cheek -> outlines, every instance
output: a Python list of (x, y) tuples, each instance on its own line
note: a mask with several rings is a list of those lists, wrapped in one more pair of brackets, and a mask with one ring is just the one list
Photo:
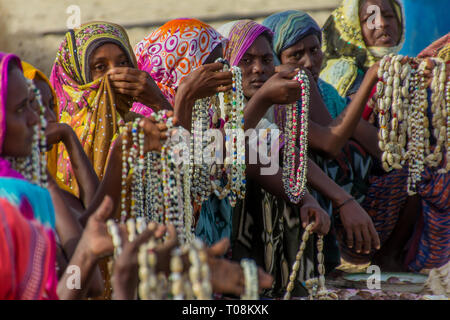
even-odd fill
[(3, 149), (3, 153), (6, 155), (15, 156), (27, 156), (31, 151), (31, 144), (29, 140), (30, 129), (22, 119), (15, 117), (7, 117), (6, 121), (7, 121), (5, 137)]

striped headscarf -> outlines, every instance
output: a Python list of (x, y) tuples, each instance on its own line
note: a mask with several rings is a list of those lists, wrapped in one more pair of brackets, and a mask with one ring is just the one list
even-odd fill
[(226, 48), (225, 59), (229, 60), (231, 66), (237, 66), (245, 53), (259, 36), (265, 32), (272, 38), (272, 32), (266, 27), (252, 20), (245, 19), (236, 21), (226, 24), (221, 27), (222, 33), (229, 41)]
[(217, 45), (224, 43), (224, 38), (212, 27), (196, 19), (186, 18), (180, 18), (168, 22), (138, 43), (135, 47), (135, 51), (138, 68), (148, 72), (155, 81), (169, 102), (173, 105), (176, 90), (183, 79), (193, 71), (202, 65)]
[(322, 37), (320, 28), (312, 17), (305, 12), (292, 10), (274, 14), (265, 19), (262, 24), (268, 28), (273, 32), (273, 44), (274, 56), (276, 64), (280, 64), (280, 56), (282, 52), (304, 38), (312, 34), (316, 35), (321, 42)]

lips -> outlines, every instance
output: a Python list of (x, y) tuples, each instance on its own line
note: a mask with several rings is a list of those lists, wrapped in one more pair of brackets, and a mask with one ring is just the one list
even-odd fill
[(258, 88), (263, 86), (266, 81), (266, 79), (262, 78), (257, 78), (259, 79), (255, 79), (250, 82), (252, 86), (257, 87), (258, 87)]

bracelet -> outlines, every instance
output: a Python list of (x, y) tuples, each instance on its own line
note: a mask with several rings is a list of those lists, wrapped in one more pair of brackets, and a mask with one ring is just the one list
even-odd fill
[(343, 206), (349, 202), (353, 201), (354, 199), (355, 201), (354, 197), (352, 197), (346, 200), (341, 204), (335, 208), (338, 212)]

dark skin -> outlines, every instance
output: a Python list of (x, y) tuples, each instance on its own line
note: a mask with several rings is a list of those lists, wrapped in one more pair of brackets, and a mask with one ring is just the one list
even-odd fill
[[(169, 276), (170, 270), (170, 266), (171, 252), (178, 244), (176, 232), (173, 224), (167, 227), (153, 223), (149, 227), (132, 242), (128, 241), (127, 232), (123, 226), (120, 230), (123, 243), (122, 253), (117, 259), (115, 263), (113, 284), (114, 292), (114, 299), (119, 300), (132, 300), (136, 298), (135, 294), (138, 286), (138, 263), (137, 258), (140, 246), (145, 243), (152, 237), (158, 239), (167, 233), (167, 238), (163, 244), (158, 245), (155, 249), (158, 262), (156, 268), (157, 273), (162, 272)], [(225, 254), (229, 246), (229, 239), (223, 239), (206, 250), (208, 257), (208, 264), (211, 272), (210, 277), (213, 292), (233, 294), (238, 296), (243, 294), (245, 289), (245, 280), (242, 268), (239, 263), (227, 260), (219, 257)], [(270, 288), (274, 279), (260, 268), (258, 268), (258, 281), (260, 289)], [(183, 265), (183, 272), (189, 272), (190, 263), (187, 255), (182, 255)]]
[[(378, 80), (377, 74), (378, 68), (378, 63), (369, 69), (360, 88), (348, 106), (334, 121), (329, 114), (323, 102), (314, 104), (315, 112), (311, 111), (309, 142), (312, 148), (328, 157), (335, 158), (350, 137), (354, 137), (358, 142), (363, 143), (363, 147), (373, 155), (377, 157), (381, 157), (381, 153), (378, 147), (377, 132), (376, 128), (371, 129), (369, 125), (361, 117), (363, 111), (368, 99), (371, 90)], [(315, 81), (317, 83), (323, 59), (323, 53), (320, 48), (320, 42), (317, 35), (309, 35), (285, 50), (281, 53), (280, 58), (282, 64), (298, 67), (302, 67), (310, 71)], [(355, 128), (359, 128), (356, 133), (360, 133), (364, 129), (368, 131), (364, 134), (355, 134)], [(280, 67), (281, 70), (285, 68), (289, 69), (289, 67)]]
[(115, 44), (110, 43), (106, 43), (95, 50), (92, 54), (89, 60), (89, 69), (93, 80), (103, 77), (106, 74), (108, 74), (112, 85), (116, 93), (127, 95), (133, 98), (134, 100), (153, 108), (157, 111), (163, 109), (171, 110), (172, 108), (159, 89), (156, 84), (147, 72), (134, 68), (123, 50)]
[[(8, 75), (8, 86), (6, 106), (6, 128), (4, 144), (2, 156), (19, 157), (28, 157), (31, 153), (32, 137), (34, 133), (33, 126), (38, 123), (38, 116), (36, 111), (34, 94), (29, 92), (22, 72), (17, 66), (12, 65)], [(64, 200), (60, 197), (54, 197), (59, 188), (55, 187), (56, 183), (49, 176), (49, 190), (52, 194), (52, 200), (60, 203), (55, 204), (56, 218), (56, 228), (63, 247), (68, 253), (75, 251), (84, 256), (86, 252), (86, 247), (77, 246), (80, 231), (79, 226), (69, 211), (65, 210), (59, 211), (58, 208), (64, 208)], [(94, 265), (87, 269), (83, 268), (81, 261), (76, 259), (74, 253), (68, 264), (73, 265), (78, 265), (82, 270), (82, 274), (85, 272), (95, 276), (96, 270)], [(59, 282), (57, 290), (60, 298), (70, 297), (73, 293), (65, 285), (65, 281)], [(89, 290), (93, 287), (82, 281), (82, 289), (78, 291), (77, 297), (85, 297)], [(91, 292), (95, 294), (95, 290)]]
[[(292, 103), (296, 101), (300, 98), (300, 90), (299, 83), (292, 79), (297, 72), (275, 73), (272, 51), (269, 41), (264, 35), (260, 35), (253, 43), (245, 53), (238, 65), (241, 69), (244, 96), (249, 100), (245, 108), (244, 113), (245, 129), (254, 128), (265, 114), (270, 106), (274, 104), (281, 104)], [(312, 231), (323, 235), (328, 233), (330, 225), (330, 221), (328, 216), (309, 193), (308, 192), (299, 204), (302, 222), (304, 227), (314, 220), (315, 224)], [(290, 201), (285, 193), (282, 181), (282, 173), (280, 169), (275, 175), (261, 176), (260, 171), (263, 166), (257, 164), (247, 164), (247, 175), (256, 181), (267, 191), (276, 196), (281, 197), (287, 201)]]
[[(373, 46), (386, 47), (390, 47), (395, 46), (399, 43), (401, 35), (401, 28), (392, 4), (390, 0), (365, 0), (360, 7), (359, 15), (362, 34), (365, 44), (369, 47)], [(380, 9), (379, 23), (380, 22), (379, 28), (374, 28), (368, 23), (370, 18), (374, 13), (368, 13), (367, 8), (372, 5), (377, 5)], [(377, 19), (369, 22), (376, 23)]]
[(71, 127), (67, 124), (57, 122), (57, 118), (54, 112), (54, 102), (51, 90), (46, 82), (37, 78), (34, 82), (37, 87), (40, 91), (43, 104), (45, 108), (45, 117), (47, 121), (46, 136), (47, 140), (47, 144), (50, 148), (61, 142), (64, 144), (70, 159), (75, 176), (77, 180), (80, 192), (80, 197), (79, 199), (64, 190), (60, 190), (73, 209), (81, 213), (91, 202), (99, 183), (98, 178), (75, 133)]
[(32, 151), (32, 144), (34, 132), (33, 126), (38, 123), (38, 116), (33, 107), (31, 98), (28, 93), (28, 89), (23, 74), (15, 64), (10, 64), (7, 93), (6, 106), (6, 130), (2, 150), (2, 156), (21, 157), (25, 157), (30, 155)]
[[(40, 91), (42, 100), (45, 110), (44, 115), (47, 121), (46, 135), (47, 139), (47, 145), (51, 147), (60, 142), (64, 143), (72, 163), (76, 177), (80, 187), (80, 199), (60, 188), (53, 178), (48, 172), (48, 189), (50, 193), (55, 210), (56, 226), (56, 230), (59, 237), (61, 246), (59, 247), (57, 256), (60, 272), (64, 271), (69, 261), (72, 257), (75, 251), (83, 230), (77, 218), (84, 210), (84, 206), (89, 204), (98, 186), (99, 182), (90, 162), (85, 153), (75, 133), (69, 125), (57, 122), (56, 116), (53, 110), (55, 106), (53, 96), (49, 86), (44, 80), (38, 77), (34, 81), (36, 86)], [(93, 297), (101, 295), (103, 288), (101, 275), (99, 269), (95, 268), (89, 287), (92, 289), (89, 292), (83, 291), (83, 294)], [(58, 293), (61, 299), (68, 299), (72, 291), (66, 290), (64, 282), (59, 282)], [(33, 104), (37, 106), (36, 99)], [(84, 202), (79, 199), (86, 200)], [(61, 272), (58, 276), (62, 276)]]
[[(298, 82), (290, 79), (298, 72), (292, 69), (281, 71), (273, 76), (258, 90), (252, 95), (254, 91), (252, 86), (247, 86), (253, 81), (247, 81), (247, 77), (252, 76), (251, 65), (247, 60), (245, 64), (239, 65), (242, 69), (243, 77), (244, 94), (248, 97), (250, 94), (250, 99), (246, 107), (246, 111), (252, 107), (256, 109), (260, 108), (259, 113), (260, 117), (249, 117), (250, 121), (257, 123), (267, 110), (274, 103), (284, 104), (296, 102), (299, 98), (300, 90)], [(356, 201), (351, 201), (342, 207), (341, 211), (342, 219), (347, 235), (346, 239), (348, 247), (354, 247), (358, 251), (370, 252), (372, 247), (379, 248), (379, 240), (370, 218), (367, 214), (359, 205)], [(308, 165), (307, 179), (309, 183), (332, 200), (334, 205), (337, 206), (352, 197), (333, 181), (313, 162), (309, 160)], [(264, 64), (263, 60), (272, 50), (269, 42), (263, 37), (259, 37), (249, 49), (247, 57), (259, 60), (253, 67), (255, 77), (249, 79), (263, 79), (263, 77), (257, 77), (258, 74), (266, 74), (270, 75), (274, 74), (275, 70), (273, 63)], [(265, 189), (275, 195), (283, 197), (283, 187), (280, 173), (274, 176), (265, 176), (260, 179), (259, 174), (259, 167), (254, 165), (248, 165), (247, 173), (257, 181)], [(283, 86), (293, 90), (291, 95), (285, 93), (286, 100), (264, 99), (265, 95), (269, 97), (284, 92), (279, 89), (273, 91), (273, 94), (266, 94), (265, 91), (271, 92), (270, 80)], [(321, 99), (317, 89), (314, 85), (311, 88), (311, 105), (315, 106), (321, 103), (329, 117), (328, 112)], [(312, 74), (305, 68), (311, 83), (315, 83)], [(307, 222), (307, 219), (302, 219), (303, 223)], [(273, 77), (278, 74), (278, 79)], [(304, 214), (302, 217), (310, 216)]]

